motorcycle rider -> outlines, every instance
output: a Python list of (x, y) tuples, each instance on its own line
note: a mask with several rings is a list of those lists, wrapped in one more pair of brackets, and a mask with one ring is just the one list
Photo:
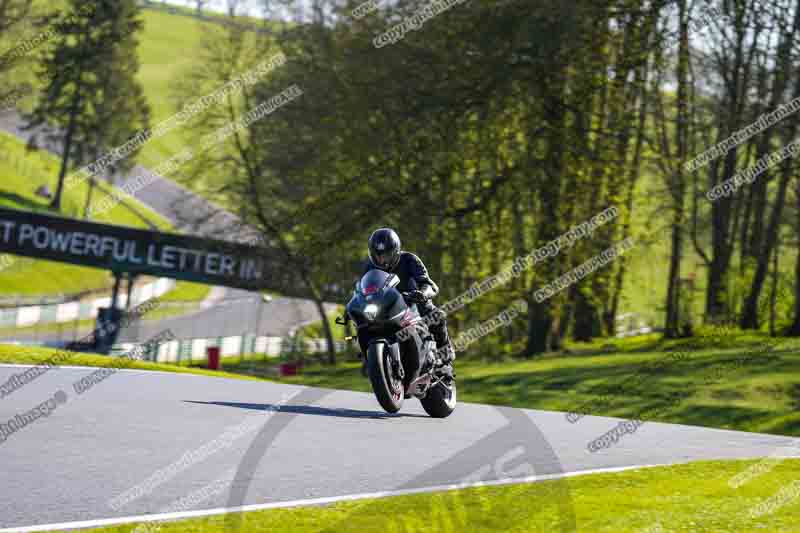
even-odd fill
[[(438, 366), (437, 371), (446, 376), (454, 377), (452, 363), (455, 358), (455, 353), (447, 331), (445, 316), (431, 301), (439, 292), (439, 288), (429, 276), (425, 265), (415, 254), (401, 250), (401, 242), (397, 233), (391, 228), (381, 228), (372, 233), (368, 242), (369, 257), (366, 262), (362, 276), (372, 269), (379, 269), (397, 275), (400, 280), (397, 288), (408, 303), (416, 303), (421, 317), (427, 317), (434, 313), (438, 315), (428, 328), (437, 344)], [(362, 352), (366, 353), (364, 343), (359, 335)]]

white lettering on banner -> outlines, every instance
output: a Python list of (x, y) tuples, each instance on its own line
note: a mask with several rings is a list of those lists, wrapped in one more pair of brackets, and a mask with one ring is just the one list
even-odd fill
[(148, 247), (147, 260), (147, 264), (150, 266), (160, 267), (162, 265), (154, 257), (155, 248), (155, 244), (150, 244)]
[(208, 274), (212, 274), (216, 275), (220, 273), (217, 268), (218, 265), (217, 262), (220, 258), (219, 254), (212, 253), (207, 255), (205, 272)]
[(131, 245), (129, 258), (131, 262), (135, 264), (142, 264), (143, 260), (143, 258), (139, 256), (136, 255), (136, 249), (137, 243), (132, 241)]
[(56, 251), (66, 252), (70, 244), (72, 236), (72, 233), (61, 233), (55, 232), (51, 240), (51, 250)]
[(115, 261), (124, 262), (128, 256), (130, 248), (130, 245), (133, 243), (130, 241), (123, 241), (125, 242), (116, 241), (114, 248), (113, 257)]
[(4, 227), (3, 239), (7, 244), (11, 238), (11, 231), (16, 225), (16, 223), (12, 221), (2, 221), (1, 223)]
[(162, 264), (165, 268), (174, 269), (175, 267), (175, 258), (173, 254), (177, 250), (172, 246), (165, 246), (162, 250)]
[(45, 249), (49, 243), (50, 232), (47, 228), (39, 227), (34, 232), (34, 246), (39, 249)]
[(99, 257), (98, 248), (100, 243), (100, 239), (98, 235), (92, 234), (88, 234), (87, 239), (86, 246), (87, 250), (91, 250), (93, 254), (97, 257)]
[(223, 256), (222, 261), (221, 270), (221, 274), (230, 276), (234, 276), (233, 268), (235, 263), (235, 259), (231, 257), (227, 256)]
[(102, 242), (101, 247), (101, 252), (102, 252), (101, 256), (104, 256), (112, 250), (116, 239), (106, 236), (101, 239)]
[(193, 250), (181, 247), (176, 247), (179, 253), (178, 268), (184, 270), (191, 267), (190, 259), (192, 255), (196, 255)]
[(73, 232), (72, 245), (70, 248), (70, 253), (77, 255), (85, 255), (85, 249), (83, 248), (84, 244), (85, 234), (81, 232)]
[(220, 276), (248, 281), (262, 279), (261, 263), (253, 258), (240, 259), (233, 255), (152, 242), (145, 244), (135, 240), (78, 231), (59, 231), (48, 226), (0, 220), (0, 242), (77, 256), (112, 259), (116, 262), (146, 265), (150, 267), (193, 272), (198, 274)]
[(34, 228), (29, 224), (23, 224), (20, 229), (20, 234), (18, 244), (24, 244), (25, 240), (29, 239), (33, 236)]

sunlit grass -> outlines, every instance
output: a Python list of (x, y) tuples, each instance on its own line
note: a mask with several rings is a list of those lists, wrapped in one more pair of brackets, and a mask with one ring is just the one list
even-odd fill
[[(497, 487), (487, 487), (358, 501), (331, 505), (272, 510), (154, 524), (164, 533), (221, 533), (227, 531), (307, 533), (329, 531), (378, 533), (447, 532), (493, 533), (498, 531), (531, 532), (579, 531), (605, 533), (697, 532), (736, 533), (745, 531), (800, 532), (800, 500), (795, 498), (773, 508), (769, 504), (782, 489), (789, 494), (800, 472), (800, 460), (786, 460), (770, 471), (735, 489), (729, 485), (730, 479), (753, 465), (756, 461), (703, 462), (614, 473), (588, 475), (565, 479)], [(136, 524), (97, 529), (98, 533), (125, 533), (135, 530)], [(771, 512), (758, 516), (750, 514), (762, 508)]]

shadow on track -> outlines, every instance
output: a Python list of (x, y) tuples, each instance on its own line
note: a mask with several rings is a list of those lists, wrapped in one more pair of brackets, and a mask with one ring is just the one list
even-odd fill
[(213, 401), (200, 401), (184, 400), (184, 402), (189, 403), (221, 406), (264, 411), (274, 411), (293, 414), (326, 416), (348, 418), (380, 419), (413, 418), (421, 418), (430, 419), (427, 415), (403, 413), (395, 414), (389, 414), (376, 411), (368, 411), (340, 408), (329, 408), (307, 405), (284, 405), (264, 403), (248, 403)]

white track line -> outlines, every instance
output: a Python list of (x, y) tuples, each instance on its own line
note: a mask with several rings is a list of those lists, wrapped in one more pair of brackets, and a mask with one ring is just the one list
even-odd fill
[(0, 529), (0, 533), (27, 533), (57, 530), (69, 530), (102, 527), (139, 522), (152, 522), (174, 520), (253, 511), (329, 504), (342, 502), (410, 495), (429, 492), (443, 492), (471, 488), (499, 486), (553, 480), (592, 474), (613, 473), (637, 469), (671, 466), (667, 464), (660, 465), (650, 464), (644, 465), (591, 469), (565, 473), (519, 478), (512, 478), (489, 481), (444, 485), (419, 488), (356, 494), (310, 499), (247, 505), (228, 508), (220, 508), (201, 510), (91, 520), (48, 524)]

